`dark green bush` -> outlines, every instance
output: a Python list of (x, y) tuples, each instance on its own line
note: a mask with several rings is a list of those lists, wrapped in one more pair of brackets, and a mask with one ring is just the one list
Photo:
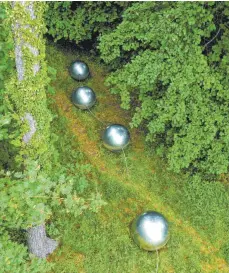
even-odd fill
[(148, 132), (146, 139), (160, 147), (160, 152), (166, 155), (171, 169), (177, 172), (187, 169), (213, 175), (227, 172), (229, 163), (229, 128), (228, 124), (229, 116), (229, 97), (228, 88), (229, 82), (228, 29), (227, 25), (229, 12), (228, 3), (201, 2), (197, 3), (169, 2), (136, 2), (123, 13), (123, 21), (117, 26), (115, 30), (102, 36), (99, 47), (103, 60), (108, 64), (116, 64), (116, 71), (108, 77), (107, 82), (111, 89), (112, 93), (119, 94), (122, 101), (122, 108), (134, 110), (132, 126), (137, 127), (144, 124)]
[(48, 8), (46, 14), (46, 19), (48, 30), (48, 34), (50, 34), (56, 41), (62, 39), (73, 41), (77, 44), (85, 40), (92, 45), (96, 41), (97, 37), (103, 33), (111, 31), (121, 20), (121, 16), (123, 12), (132, 3), (124, 2), (64, 2), (48, 2)]

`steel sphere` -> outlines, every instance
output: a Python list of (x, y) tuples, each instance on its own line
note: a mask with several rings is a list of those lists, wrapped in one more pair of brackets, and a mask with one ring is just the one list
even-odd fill
[(89, 73), (89, 69), (87, 65), (87, 64), (81, 61), (77, 61), (73, 62), (70, 66), (69, 70), (71, 77), (77, 80), (84, 80), (88, 77), (90, 72)]
[(96, 100), (96, 96), (93, 90), (90, 88), (86, 86), (82, 86), (74, 90), (72, 94), (72, 101), (78, 108), (83, 109), (88, 109), (92, 107), (95, 104)]
[(165, 246), (169, 239), (169, 236), (168, 223), (164, 216), (161, 214), (157, 212), (153, 211), (147, 211), (135, 218), (131, 225), (131, 234), (136, 244), (141, 248), (148, 251), (152, 251), (157, 250)]
[(125, 126), (118, 124), (115, 124), (108, 126), (103, 133), (102, 139), (103, 141), (104, 146), (108, 149), (112, 151), (119, 151), (126, 147), (128, 144), (130, 140), (130, 135), (128, 130)]

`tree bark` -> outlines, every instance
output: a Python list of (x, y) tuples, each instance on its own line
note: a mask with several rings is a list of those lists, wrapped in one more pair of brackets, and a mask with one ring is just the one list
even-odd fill
[[(53, 252), (58, 245), (56, 241), (51, 239), (46, 236), (45, 223), (28, 229), (27, 232), (27, 240), (29, 252), (30, 252), (39, 258), (45, 258), (49, 254)], [(29, 29), (30, 27), (32, 33), (35, 31), (30, 25), (26, 24), (20, 24), (20, 18), (14, 22), (12, 28), (14, 36), (15, 48), (15, 59), (17, 74), (17, 78), (19, 82), (22, 82), (25, 78), (26, 73), (25, 68), (25, 63), (23, 57), (23, 52), (22, 48), (26, 48), (35, 56), (39, 56), (39, 50), (23, 40), (23, 38), (20, 34), (20, 29)], [(29, 131), (23, 135), (22, 141), (27, 146), (37, 130), (37, 122), (31, 113), (27, 112), (22, 114), (21, 119), (23, 122), (27, 122), (29, 126)], [(32, 20), (36, 18), (36, 11), (35, 13), (33, 2), (27, 3), (24, 1), (19, 2), (21, 3), (12, 2), (12, 7), (14, 8), (16, 4), (22, 5), (29, 14)], [(35, 63), (32, 68), (34, 77), (39, 72), (41, 68), (40, 63)], [(36, 34), (37, 38), (39, 38), (39, 33)], [(16, 31), (19, 35), (15, 35)]]
[(45, 225), (43, 224), (38, 226), (30, 228), (27, 231), (27, 240), (28, 246), (30, 253), (32, 253), (36, 256), (40, 258), (45, 258), (46, 256), (54, 251), (58, 245), (58, 244), (55, 240), (51, 239), (46, 236)]

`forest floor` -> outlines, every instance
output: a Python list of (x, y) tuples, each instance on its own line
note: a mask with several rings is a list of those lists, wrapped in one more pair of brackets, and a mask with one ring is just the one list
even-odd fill
[[(60, 238), (61, 245), (57, 251), (48, 259), (55, 264), (52, 272), (59, 273), (150, 273), (156, 272), (157, 257), (155, 252), (149, 252), (141, 250), (133, 242), (130, 236), (129, 227), (132, 220), (140, 213), (146, 210), (155, 210), (163, 214), (169, 220), (170, 239), (165, 247), (159, 250), (159, 268), (158, 273), (218, 273), (229, 272), (229, 266), (225, 253), (229, 253), (228, 227), (222, 206), (227, 208), (227, 204), (221, 204), (217, 195), (225, 194), (223, 188), (217, 182), (213, 187), (209, 184), (197, 185), (189, 184), (187, 175), (177, 175), (167, 170), (166, 160), (160, 159), (144, 141), (144, 132), (129, 127), (130, 113), (120, 108), (120, 102), (117, 96), (111, 95), (104, 83), (107, 73), (106, 68), (101, 65), (97, 59), (83, 54), (69, 47), (55, 46), (50, 44), (47, 49), (47, 57), (50, 65), (57, 70), (57, 77), (52, 84), (56, 91), (51, 97), (53, 110), (58, 114), (57, 120), (64, 120), (65, 129), (59, 130), (60, 136), (63, 140), (60, 145), (71, 135), (74, 139), (69, 149), (73, 150), (77, 147), (84, 156), (85, 162), (90, 164), (93, 169), (91, 180), (93, 190), (98, 190), (107, 204), (96, 214), (89, 211), (76, 218), (68, 215), (64, 217), (55, 213), (55, 224), (58, 228), (57, 237)], [(126, 171), (124, 158), (122, 153), (112, 153), (104, 148), (101, 141), (101, 134), (106, 125), (111, 123), (119, 123), (128, 127), (131, 134), (131, 143), (125, 150), (128, 167), (128, 174)], [(97, 98), (97, 103), (92, 109), (93, 114), (105, 124), (99, 123), (89, 112), (80, 110), (73, 106), (70, 98), (73, 89), (82, 85), (87, 85), (95, 91)], [(80, 59), (88, 63), (91, 73), (91, 77), (83, 82), (74, 81), (69, 75), (68, 70), (70, 63), (76, 59)], [(61, 126), (57, 121), (56, 127)], [(209, 196), (204, 194), (210, 192)]]

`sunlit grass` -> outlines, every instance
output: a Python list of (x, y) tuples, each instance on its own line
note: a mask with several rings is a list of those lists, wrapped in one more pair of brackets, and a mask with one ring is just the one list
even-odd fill
[[(55, 130), (61, 137), (61, 145), (60, 149), (62, 158), (69, 158), (68, 153), (84, 154), (79, 161), (89, 162), (93, 166), (91, 184), (91, 190), (99, 189), (108, 204), (97, 214), (88, 212), (76, 219), (70, 216), (60, 217), (56, 211), (55, 223), (60, 232), (59, 236), (62, 245), (51, 258), (55, 265), (53, 272), (60, 272), (73, 273), (77, 272), (98, 273), (142, 273), (155, 272), (156, 264), (156, 254), (140, 250), (132, 241), (129, 232), (129, 225), (135, 216), (145, 210), (157, 210), (166, 216), (170, 225), (170, 239), (168, 243), (159, 253), (160, 259), (159, 272), (167, 273), (229, 272), (225, 249), (229, 249), (228, 230), (228, 195), (220, 184), (211, 185), (207, 184), (190, 186), (187, 175), (177, 175), (167, 170), (166, 162), (155, 155), (153, 150), (145, 145), (143, 132), (134, 129), (130, 129), (132, 139), (129, 147), (125, 150), (129, 172), (127, 176), (123, 155), (119, 153), (113, 153), (106, 150), (101, 144), (101, 134), (106, 125), (112, 122), (129, 126), (130, 117), (126, 111), (120, 109), (118, 98), (110, 94), (108, 89), (104, 86), (105, 70), (96, 59), (73, 50), (69, 47), (56, 49), (53, 45), (48, 45), (47, 55), (50, 65), (57, 69), (57, 78), (53, 84), (56, 90), (54, 97), (56, 106), (60, 117), (65, 117), (67, 121), (61, 123), (55, 122)], [(88, 112), (80, 110), (73, 106), (70, 99), (73, 89), (82, 85), (87, 85), (95, 91), (97, 96), (97, 104), (92, 109), (93, 113), (106, 124), (101, 124)], [(68, 68), (71, 62), (76, 59), (81, 59), (89, 65), (92, 76), (88, 80), (81, 82), (74, 81), (68, 74)], [(214, 216), (209, 212), (214, 210)], [(218, 195), (214, 197), (216, 190)], [(75, 136), (70, 139), (69, 135)], [(65, 142), (69, 144), (64, 147)]]

